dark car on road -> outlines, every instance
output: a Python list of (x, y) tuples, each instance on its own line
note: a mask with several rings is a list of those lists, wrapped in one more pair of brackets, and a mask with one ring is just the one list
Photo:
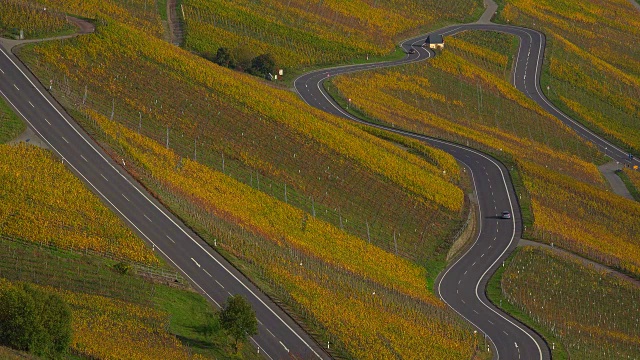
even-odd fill
[(501, 215), (501, 218), (504, 219), (511, 219), (511, 213), (508, 211), (503, 211)]
[(407, 52), (410, 54), (415, 54), (416, 52), (417, 51), (413, 48), (412, 48)]

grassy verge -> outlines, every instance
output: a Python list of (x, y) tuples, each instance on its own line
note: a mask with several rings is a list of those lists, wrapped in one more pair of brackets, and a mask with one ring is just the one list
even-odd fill
[(232, 343), (229, 338), (221, 327), (217, 313), (207, 301), (200, 294), (163, 286), (156, 289), (154, 301), (159, 308), (171, 315), (170, 325), (168, 330), (182, 341), (182, 343), (190, 347), (194, 353), (217, 359), (237, 358), (246, 359), (260, 359), (253, 347), (249, 345), (241, 346), (240, 356), (231, 355)]
[[(239, 355), (232, 354), (230, 340), (219, 324), (217, 314), (212, 307), (201, 295), (186, 289), (164, 285), (158, 282), (151, 282), (133, 274), (121, 274), (113, 269), (117, 261), (67, 250), (45, 247), (0, 238), (0, 276), (13, 281), (23, 281), (65, 289), (75, 292), (98, 295), (153, 307), (167, 313), (170, 318), (169, 332), (175, 336), (195, 353), (211, 358), (224, 359), (256, 359), (253, 346), (245, 346)], [(67, 357), (72, 360), (78, 357)]]
[(636, 187), (633, 183), (629, 177), (625, 172), (621, 170), (617, 170), (616, 173), (621, 179), (622, 180), (632, 196), (635, 200), (640, 202), (640, 189), (636, 188)]
[(22, 122), (8, 105), (5, 100), (0, 98), (0, 143), (5, 143), (15, 138), (19, 135), (26, 129), (26, 125)]
[(558, 339), (545, 329), (537, 326), (532, 318), (527, 314), (514, 306), (503, 296), (501, 286), (502, 277), (505, 270), (520, 250), (518, 247), (505, 262), (503, 266), (498, 269), (491, 278), (487, 286), (486, 293), (487, 297), (492, 303), (524, 324), (539, 333), (552, 348), (552, 358), (555, 360), (565, 360), (569, 359), (568, 353), (561, 344), (560, 340)]
[(158, 11), (159, 11), (160, 16), (163, 21), (167, 21), (168, 20), (167, 7), (167, 0), (157, 0)]

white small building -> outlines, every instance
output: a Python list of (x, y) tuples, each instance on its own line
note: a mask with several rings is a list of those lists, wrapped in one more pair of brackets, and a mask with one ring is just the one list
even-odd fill
[(431, 49), (443, 49), (444, 47), (444, 39), (442, 35), (436, 34), (432, 34), (427, 37), (427, 38), (424, 44), (425, 47), (429, 47)]

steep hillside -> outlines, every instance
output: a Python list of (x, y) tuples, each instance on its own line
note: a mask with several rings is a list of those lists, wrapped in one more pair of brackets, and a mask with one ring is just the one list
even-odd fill
[[(508, 163), (512, 168), (525, 218), (525, 236), (563, 247), (631, 274), (636, 277), (640, 276), (640, 264), (638, 236), (640, 207), (637, 203), (609, 195), (594, 162), (602, 162), (602, 157), (592, 145), (585, 143), (568, 128), (545, 112), (507, 82), (511, 61), (501, 49), (509, 49), (511, 41), (505, 34), (466, 32), (447, 41), (447, 49), (425, 66), (420, 64), (401, 69), (392, 69), (345, 76), (334, 79), (333, 92), (352, 99), (352, 106), (371, 116), (398, 127), (410, 129), (474, 146), (494, 154)], [(510, 54), (516, 50), (512, 45)], [(620, 221), (624, 217), (624, 226)]]
[(513, 24), (522, 25), (543, 31), (547, 37), (545, 71), (542, 77), (542, 88), (551, 100), (570, 115), (625, 148), (640, 153), (640, 103), (640, 49), (635, 45), (640, 35), (640, 22), (637, 9), (627, 0), (604, 1), (600, 0), (576, 1), (567, 0), (539, 1), (515, 0), (504, 4), (497, 20)]
[(181, 2), (181, 9), (178, 14), (184, 13), (185, 31), (185, 48), (210, 57), (215, 55), (219, 47), (224, 47), (235, 50), (239, 56), (269, 53), (273, 55), (278, 65), (285, 68), (298, 68), (311, 65), (341, 63), (352, 60), (384, 55), (392, 51), (397, 40), (414, 33), (419, 28), (423, 29), (447, 22), (462, 22), (473, 21), (482, 10), (482, 0), (468, 1), (366, 0), (343, 1), (339, 0), (315, 1), (291, 0), (286, 1), (270, 0), (253, 1), (249, 0), (234, 1), (228, 0), (186, 0)]
[[(46, 43), (20, 48), (20, 55), (40, 79), (54, 79), (53, 94), (108, 150), (125, 158), (137, 177), (201, 235), (235, 263), (273, 297), (277, 298), (323, 343), (329, 340), (336, 355), (355, 358), (378, 358), (398, 355), (407, 358), (470, 358), (476, 340), (470, 328), (433, 295), (428, 285), (442, 268), (449, 247), (467, 214), (463, 192), (458, 185), (462, 178), (455, 160), (445, 153), (424, 147), (410, 153), (396, 144), (379, 139), (339, 119), (309, 107), (290, 92), (276, 89), (254, 78), (221, 67), (158, 39), (154, 26), (130, 25), (131, 15), (119, 15), (118, 4), (107, 2), (89, 9), (71, 7), (85, 15), (95, 11), (99, 20), (95, 34), (61, 42)], [(128, 1), (121, 9), (141, 6)]]
[[(514, 256), (500, 272), (501, 294), (504, 298), (503, 304), (508, 302), (554, 339), (549, 339), (555, 349), (554, 358), (562, 359), (581, 358), (598, 360), (619, 359), (632, 359), (640, 357), (640, 312), (635, 304), (640, 296), (640, 287), (615, 275), (593, 268), (571, 258), (546, 250), (527, 247), (517, 251)], [(580, 279), (580, 281), (567, 281), (567, 279)]]

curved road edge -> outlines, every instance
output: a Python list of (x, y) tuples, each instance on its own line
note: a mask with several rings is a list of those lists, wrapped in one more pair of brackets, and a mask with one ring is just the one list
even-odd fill
[[(302, 75), (294, 81), (294, 87), (302, 99), (308, 104), (329, 113), (360, 123), (419, 139), (450, 153), (470, 171), (479, 201), (480, 230), (474, 244), (445, 271), (438, 280), (438, 292), (441, 298), (462, 317), (487, 336), (493, 346), (495, 359), (534, 359), (545, 360), (551, 357), (549, 347), (540, 335), (495, 307), (486, 297), (484, 290), (489, 278), (517, 245), (521, 227), (520, 210), (507, 169), (500, 162), (478, 151), (459, 145), (395, 128), (369, 123), (350, 114), (340, 107), (327, 93), (322, 85), (327, 79), (340, 74), (402, 65), (431, 58), (435, 53), (420, 46), (429, 34), (404, 41), (401, 45), (408, 54), (404, 59), (385, 63), (345, 66), (319, 70)], [(432, 33), (450, 35), (473, 28), (501, 26), (497, 25), (451, 25)], [(500, 211), (510, 208), (513, 218), (509, 221), (499, 220)], [(521, 47), (518, 54), (525, 53), (522, 59), (528, 63), (528, 56)], [(407, 52), (412, 47), (418, 50), (413, 54)], [(526, 38), (519, 36), (524, 43)], [(527, 65), (522, 71), (529, 70)]]

